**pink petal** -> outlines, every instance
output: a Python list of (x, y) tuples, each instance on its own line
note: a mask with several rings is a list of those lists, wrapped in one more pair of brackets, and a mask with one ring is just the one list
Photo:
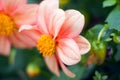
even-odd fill
[(19, 32), (21, 32), (25, 35), (32, 39), (33, 41), (37, 42), (38, 38), (41, 36), (41, 32), (40, 34), (38, 27), (35, 25), (36, 26), (28, 25), (22, 25), (19, 30)]
[(59, 60), (60, 65), (62, 69), (66, 75), (72, 78), (75, 78), (73, 77), (77, 76), (68, 69), (66, 67), (63, 63)]
[[(51, 16), (56, 9), (58, 9), (59, 3), (59, 1), (57, 0), (51, 0), (53, 1), (49, 0), (45, 0), (43, 1), (42, 1), (39, 7), (38, 13), (37, 18), (38, 16), (38, 24), (41, 32), (47, 34), (49, 34), (48, 27), (48, 23)], [(49, 4), (49, 5), (48, 6), (48, 4)]]
[(57, 47), (57, 52), (58, 56), (62, 62), (66, 64), (67, 65), (73, 65), (79, 62), (81, 58), (81, 56), (79, 52), (79, 48), (77, 44), (76, 44), (74, 40), (70, 39), (64, 39), (60, 40), (60, 41)]
[(2, 9), (2, 4), (1, 0), (0, 1), (0, 12)]
[(27, 5), (23, 5), (23, 7), (18, 9), (17, 10), (14, 14), (13, 17), (14, 22), (15, 20), (15, 23), (20, 25), (25, 24), (36, 24), (36, 17), (38, 6), (39, 5), (33, 4), (29, 4)]
[(59, 35), (61, 36), (74, 37), (78, 35), (79, 35), (83, 28), (85, 20), (84, 22), (84, 16), (79, 12), (75, 10), (68, 10), (64, 13), (66, 13), (66, 19), (63, 25)]
[(0, 5), (0, 10), (1, 12), (2, 8)]
[(56, 59), (54, 55), (50, 57), (44, 57), (46, 63), (48, 67), (51, 71), (53, 73), (59, 77), (60, 76), (58, 64)]
[(80, 54), (82, 54), (82, 55), (86, 53), (90, 50), (91, 46), (88, 40), (81, 36), (80, 36), (78, 37), (77, 37), (74, 39), (78, 45), (80, 50)]
[(21, 27), (20, 25), (19, 32), (26, 30), (30, 30), (38, 28), (36, 26), (28, 25), (22, 25)]
[(10, 52), (10, 49), (11, 45), (9, 41), (6, 37), (1, 36), (0, 39), (0, 53), (4, 55), (8, 56)]
[(59, 9), (57, 9), (57, 10), (53, 12), (53, 13), (49, 19), (50, 19), (48, 23), (48, 25), (49, 33), (53, 36), (55, 37), (53, 38), (56, 38), (58, 34), (65, 19), (65, 14), (63, 10)]
[(25, 30), (21, 32), (23, 33), (23, 34), (31, 39), (32, 39), (36, 44), (39, 38), (40, 38), (41, 34), (39, 31), (35, 30)]
[(60, 39), (58, 42), (58, 47), (63, 51), (65, 55), (72, 58), (73, 59), (79, 59), (80, 57), (79, 48), (75, 41), (74, 40), (70, 38), (71, 39), (67, 38), (62, 38), (64, 39)]
[(13, 45), (18, 48), (26, 48), (26, 45), (21, 42), (13, 35), (9, 37), (10, 42), (11, 40), (12, 45)]
[(27, 3), (27, 0), (1, 0), (3, 7), (5, 12), (11, 14), (17, 9), (22, 7), (23, 5)]
[(21, 33), (15, 32), (14, 35), (10, 36), (10, 40), (12, 44), (16, 47), (21, 48), (30, 48), (35, 46), (35, 42), (33, 40)]
[(26, 47), (34, 47), (35, 46), (35, 42), (30, 38), (22, 33), (16, 32), (14, 35), (17, 39), (26, 45), (28, 46)]

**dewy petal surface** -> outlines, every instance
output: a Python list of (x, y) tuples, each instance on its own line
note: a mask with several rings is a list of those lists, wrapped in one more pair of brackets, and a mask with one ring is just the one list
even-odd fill
[(10, 54), (10, 49), (11, 45), (7, 37), (0, 36), (0, 54), (2, 54), (8, 56), (9, 52)]
[(59, 36), (66, 37), (74, 37), (80, 34), (83, 28), (84, 24), (84, 16), (79, 12), (75, 10), (68, 10), (64, 12), (66, 13), (65, 14), (66, 18), (64, 24), (62, 26), (61, 30), (59, 34)]
[(90, 50), (91, 47), (89, 41), (85, 38), (83, 36), (79, 36), (75, 38), (74, 39), (78, 45), (79, 46), (80, 54), (82, 55), (86, 53)]

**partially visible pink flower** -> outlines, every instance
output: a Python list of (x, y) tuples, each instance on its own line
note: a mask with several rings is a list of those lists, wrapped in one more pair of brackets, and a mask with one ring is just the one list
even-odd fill
[(15, 47), (22, 48), (29, 48), (35, 45), (35, 41), (34, 43), (31, 38), (28, 37), (23, 34), (18, 32), (18, 30), (23, 24), (27, 24), (34, 25), (36, 21), (36, 16), (35, 16), (37, 11), (38, 5), (36, 4), (27, 4), (27, 0), (0, 0), (0, 54), (7, 55), (9, 54), (11, 45), (14, 45)]
[[(64, 11), (61, 9), (59, 9), (59, 1), (57, 0), (46, 0), (42, 1), (39, 7), (38, 12), (37, 19), (38, 17), (38, 26), (35, 26), (25, 25), (20, 28), (20, 32), (21, 31), (30, 37), (36, 42), (36, 46), (38, 50), (39, 50), (41, 54), (43, 54), (45, 61), (48, 67), (51, 71), (52, 72), (58, 76), (60, 76), (59, 71), (59, 64), (60, 66), (64, 72), (64, 73), (70, 77), (75, 77), (75, 74), (73, 73), (69, 70), (67, 68), (65, 65), (73, 65), (77, 63), (81, 60), (81, 55), (85, 54), (86, 53), (90, 50), (90, 44), (87, 39), (86, 40), (83, 36), (79, 35), (81, 32), (83, 28), (84, 24), (84, 16), (79, 12), (75, 10), (70, 10)], [(36, 29), (38, 30), (35, 30), (40, 32), (39, 36), (38, 33), (36, 36), (30, 35), (27, 32), (30, 30), (34, 30)]]

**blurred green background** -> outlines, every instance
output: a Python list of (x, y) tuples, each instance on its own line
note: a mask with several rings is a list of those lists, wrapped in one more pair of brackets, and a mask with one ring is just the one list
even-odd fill
[[(86, 37), (90, 42), (92, 47), (91, 51), (87, 54), (82, 56), (82, 58), (81, 62), (77, 64), (72, 66), (68, 66), (69, 69), (76, 74), (76, 77), (75, 78), (71, 78), (67, 77), (61, 70), (61, 75), (59, 78), (51, 73), (48, 69), (42, 57), (36, 49), (34, 48), (30, 50), (28, 49), (18, 49), (13, 47), (9, 56), (6, 56), (0, 55), (0, 80), (120, 80), (120, 1), (118, 0), (60, 0), (60, 8), (65, 9), (63, 10), (71, 9), (75, 9), (81, 12), (85, 17), (86, 22), (84, 28), (83, 32), (80, 34)], [(101, 40), (99, 44), (97, 44), (97, 47), (99, 47), (98, 45), (102, 43), (103, 43), (102, 47), (103, 47), (103, 48), (100, 47), (99, 49), (95, 50), (95, 45), (93, 44), (92, 43), (96, 41), (101, 31), (104, 28), (105, 24), (109, 27), (102, 33)], [(28, 0), (28, 3), (36, 3), (38, 4), (42, 1), (40, 0)], [(103, 45), (106, 46), (104, 47), (103, 46)], [(101, 56), (103, 57), (98, 57)], [(114, 36), (114, 40), (113, 38)]]

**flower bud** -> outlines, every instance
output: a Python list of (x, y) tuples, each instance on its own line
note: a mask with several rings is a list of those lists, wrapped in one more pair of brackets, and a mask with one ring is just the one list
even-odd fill
[(100, 42), (94, 41), (92, 43), (92, 47), (90, 53), (90, 55), (87, 61), (87, 65), (92, 64), (102, 64), (104, 62), (106, 55), (107, 50), (106, 49), (106, 44), (104, 42)]
[(63, 6), (69, 3), (69, 0), (60, 0), (60, 5)]
[(113, 40), (116, 44), (120, 44), (120, 35), (117, 35), (117, 34), (113, 36)]
[(38, 65), (34, 63), (31, 63), (27, 66), (26, 71), (29, 77), (33, 77), (37, 76), (40, 72), (40, 69)]

